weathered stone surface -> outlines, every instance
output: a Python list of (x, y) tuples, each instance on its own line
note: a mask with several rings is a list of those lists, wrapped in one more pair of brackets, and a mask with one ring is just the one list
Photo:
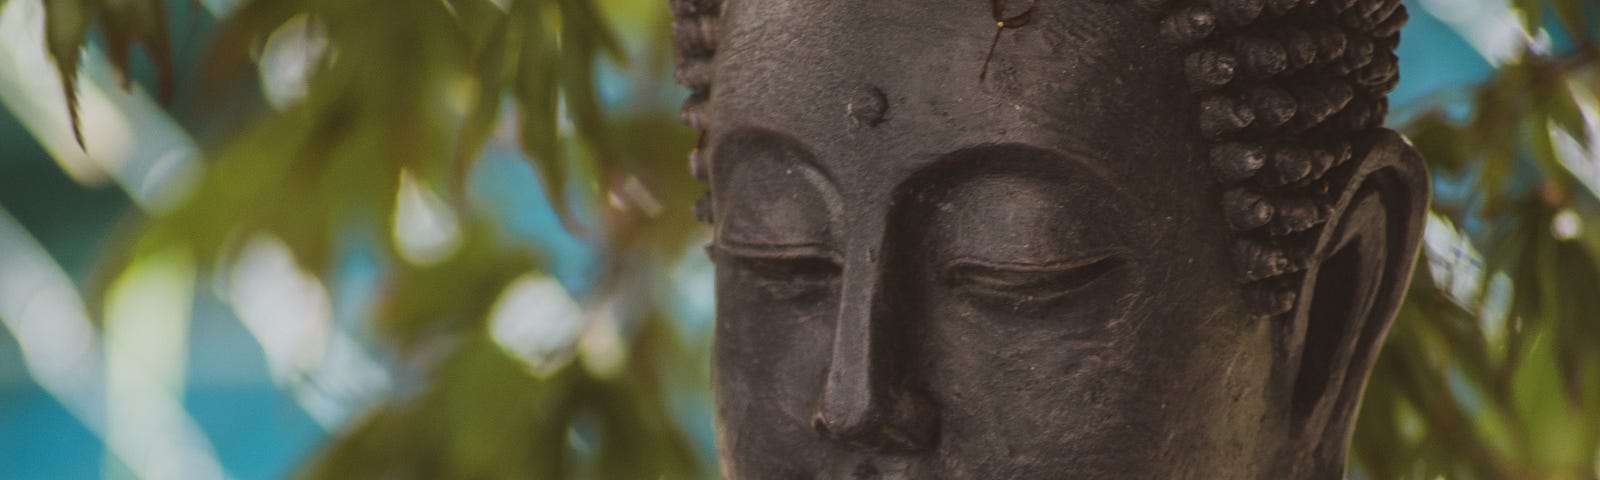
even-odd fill
[(886, 478), (1333, 478), (1341, 476), (1356, 402), (1415, 261), (1427, 197), (1424, 167), (1403, 138), (1378, 126), (1396, 75), (1391, 49), (1405, 9), (1391, 0), (1234, 0), (985, 2), (974, 0), (814, 2), (789, 0), (674, 0), (683, 81), (693, 90), (684, 114), (703, 135), (690, 165), (711, 187), (701, 218), (714, 219), (718, 314), (713, 358), (723, 473), (735, 479)]

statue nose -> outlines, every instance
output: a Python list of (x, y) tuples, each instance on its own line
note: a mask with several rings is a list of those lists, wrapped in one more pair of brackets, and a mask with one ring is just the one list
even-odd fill
[(930, 449), (937, 441), (937, 414), (930, 404), (913, 395), (891, 395), (885, 399), (886, 405), (876, 405), (872, 403), (829, 406), (825, 396), (824, 404), (812, 418), (812, 427), (825, 437), (852, 447), (887, 453), (912, 453)]
[(846, 264), (839, 313), (837, 320), (830, 367), (816, 413), (812, 417), (812, 427), (826, 437), (849, 446), (875, 451), (908, 453), (932, 448), (937, 436), (937, 412), (930, 401), (911, 386), (912, 373), (902, 368), (909, 353), (901, 339), (892, 334), (897, 330), (891, 310), (882, 294), (876, 268), (851, 268), (859, 266)]

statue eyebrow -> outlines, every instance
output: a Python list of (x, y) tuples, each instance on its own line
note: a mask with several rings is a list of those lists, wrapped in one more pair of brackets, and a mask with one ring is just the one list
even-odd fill
[(709, 249), (740, 257), (777, 260), (786, 259), (811, 258), (821, 258), (838, 263), (842, 262), (842, 258), (831, 246), (818, 242), (788, 243), (767, 243), (742, 241), (737, 239), (718, 238), (705, 246)]
[(1104, 165), (1093, 160), (1105, 161), (1104, 157), (1091, 155), (1087, 155), (1075, 152), (1071, 152), (1062, 156), (1087, 170), (1124, 200), (1133, 201), (1137, 199), (1124, 188), (1122, 184), (1114, 179), (1110, 170)]
[[(811, 146), (796, 136), (765, 127), (749, 126), (742, 126), (717, 136), (713, 141), (712, 150), (752, 148), (771, 149), (782, 151), (783, 162), (788, 168), (803, 167), (802, 174), (813, 184), (831, 189), (837, 189), (837, 184), (831, 172), (810, 156)], [(808, 154), (800, 156), (792, 155), (797, 151)]]
[(1104, 156), (1071, 149), (1044, 148), (1025, 143), (995, 143), (966, 146), (942, 155), (939, 160), (921, 168), (919, 172), (902, 182), (900, 188), (926, 188), (927, 176), (944, 176), (934, 172), (975, 168), (986, 169), (981, 172), (966, 172), (962, 177), (978, 174), (989, 174), (1013, 171), (1009, 168), (997, 168), (996, 164), (980, 161), (984, 156), (1014, 152), (1024, 153), (1035, 158), (1048, 157), (1040, 164), (1055, 171), (1063, 171), (1052, 167), (1065, 162), (1080, 168), (1104, 185), (1122, 201), (1139, 203), (1139, 199), (1118, 182), (1105, 164), (1107, 160)]

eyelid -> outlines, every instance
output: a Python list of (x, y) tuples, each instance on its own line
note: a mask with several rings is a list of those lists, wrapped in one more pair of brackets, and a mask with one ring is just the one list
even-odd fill
[(1043, 274), (1067, 272), (1095, 265), (1107, 261), (1124, 262), (1128, 255), (1124, 250), (1116, 249), (1090, 255), (1064, 260), (1056, 260), (1040, 262), (1004, 262), (972, 257), (959, 257), (947, 262), (946, 269), (951, 271), (960, 270), (966, 271), (976, 269), (1020, 273), (1036, 273)]
[(1108, 274), (1125, 266), (1129, 258), (1125, 253), (1113, 251), (1108, 253), (1062, 261), (1039, 263), (996, 262), (972, 258), (960, 258), (949, 263), (944, 278), (952, 286), (980, 298), (1008, 298), (1036, 306), (1058, 299), (1092, 285)]
[(759, 245), (735, 244), (713, 242), (707, 245), (708, 252), (719, 267), (733, 267), (750, 275), (750, 284), (766, 292), (774, 300), (793, 301), (824, 293), (841, 272), (842, 264), (837, 260), (838, 256), (825, 246), (814, 244), (782, 245)]
[(714, 241), (706, 245), (708, 252), (718, 252), (740, 258), (759, 260), (822, 260), (841, 265), (842, 261), (839, 255), (827, 246), (819, 243), (776, 245), (772, 244), (764, 245), (722, 241)]

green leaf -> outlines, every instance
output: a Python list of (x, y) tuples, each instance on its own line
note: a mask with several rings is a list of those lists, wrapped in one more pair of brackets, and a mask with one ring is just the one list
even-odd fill
[(531, 1), (519, 1), (512, 6), (515, 35), (511, 35), (511, 43), (521, 46), (514, 89), (520, 108), (520, 137), (528, 159), (544, 183), (551, 202), (566, 220), (570, 221), (567, 191), (568, 173), (559, 134), (559, 93), (562, 66), (561, 57), (566, 53), (558, 48), (554, 30), (547, 22), (540, 4)]
[(207, 67), (203, 70), (209, 87), (225, 85), (256, 74), (253, 56), (257, 53), (261, 42), (275, 30), (297, 15), (314, 15), (319, 13), (310, 0), (246, 0), (224, 22), (209, 45), (210, 52), (202, 63)]
[(1595, 295), (1595, 289), (1600, 286), (1600, 266), (1581, 244), (1571, 241), (1556, 241), (1553, 246), (1552, 285), (1553, 296), (1550, 300), (1558, 303), (1555, 330), (1558, 334), (1556, 342), (1557, 354), (1563, 365), (1562, 372), (1567, 375), (1564, 379), (1572, 405), (1580, 406), (1587, 401), (1585, 395), (1598, 392), (1585, 389), (1585, 374), (1600, 369), (1600, 356), (1593, 351), (1595, 339), (1600, 339), (1600, 295)]
[(173, 94), (174, 63), (170, 44), (165, 0), (100, 0), (98, 19), (106, 43), (108, 56), (119, 75), (124, 89), (130, 85), (131, 56), (135, 48), (143, 46), (154, 64), (158, 81), (160, 98), (169, 102)]
[(1468, 166), (1463, 150), (1466, 141), (1463, 130), (1452, 123), (1442, 109), (1434, 109), (1416, 118), (1406, 127), (1407, 135), (1435, 172), (1456, 175), (1464, 173)]
[(1582, 145), (1587, 145), (1589, 141), (1589, 131), (1577, 97), (1563, 77), (1558, 76), (1554, 79), (1547, 82), (1547, 89), (1546, 98), (1543, 105), (1551, 125), (1570, 135)]
[(464, 191), (467, 174), (492, 132), (499, 118), (502, 93), (514, 75), (519, 50), (508, 45), (510, 22), (507, 15), (485, 16), (482, 21), (488, 23), (486, 38), (474, 46), (474, 61), (471, 67), (476, 88), (475, 102), (468, 113), (456, 146), (455, 161), (457, 167), (455, 191)]
[(93, 11), (93, 0), (44, 0), (46, 45), (50, 55), (56, 64), (59, 78), (65, 95), (71, 126), (75, 139), (81, 148), (85, 148), (81, 125), (77, 87), (78, 63), (87, 35)]
[(586, 37), (587, 43), (598, 46), (600, 51), (606, 53), (611, 60), (620, 63), (626, 63), (625, 53), (616, 37), (602, 17), (594, 8), (591, 0), (556, 0), (560, 6), (564, 22), (568, 22), (564, 28), (564, 32), (569, 31)]
[(1524, 31), (1531, 32), (1537, 32), (1541, 26), (1546, 0), (1512, 0), (1512, 5), (1517, 12), (1521, 13), (1520, 20)]
[(1483, 161), (1478, 190), (1486, 205), (1494, 206), (1509, 187), (1506, 181), (1515, 170), (1517, 153), (1527, 106), (1530, 102), (1526, 89), (1527, 67), (1521, 64), (1514, 64), (1505, 67), (1495, 79), (1482, 87), (1474, 99), (1478, 111), (1468, 129), (1470, 143), (1467, 148)]
[(1594, 18), (1596, 5), (1592, 1), (1580, 0), (1554, 0), (1554, 10), (1564, 29), (1580, 46), (1589, 47), (1593, 46), (1595, 41)]
[(597, 55), (603, 51), (620, 56), (620, 50), (610, 32), (602, 25), (587, 0), (557, 0), (561, 8), (561, 24), (560, 32), (562, 55), (562, 84), (566, 105), (580, 135), (591, 147), (599, 150), (602, 157), (608, 156), (609, 145), (599, 99), (595, 88), (594, 65)]
[[(1563, 391), (1554, 344), (1555, 331), (1544, 331), (1536, 337), (1516, 374), (1515, 386), (1519, 423), (1537, 434), (1528, 439), (1530, 443), (1525, 446), (1527, 455), (1523, 460), (1542, 469), (1557, 470), (1571, 469), (1579, 458), (1593, 453), (1592, 448), (1584, 452), (1582, 443), (1577, 441), (1580, 435), (1578, 422), (1572, 422), (1573, 414)], [(1552, 475), (1544, 475), (1540, 478), (1550, 478)]]
[(1522, 125), (1526, 146), (1533, 165), (1538, 168), (1542, 177), (1546, 179), (1546, 183), (1558, 181), (1568, 175), (1566, 168), (1560, 163), (1550, 132), (1549, 118), (1541, 115), (1528, 116)]
[(380, 330), (404, 350), (426, 344), (427, 339), (455, 335), (476, 330), (485, 322), (495, 302), (507, 286), (518, 277), (540, 269), (542, 263), (525, 250), (495, 243), (489, 226), (481, 224), (465, 232), (466, 238), (458, 253), (442, 264), (427, 268), (400, 266), (389, 290), (392, 294), (384, 299), (376, 316)]

